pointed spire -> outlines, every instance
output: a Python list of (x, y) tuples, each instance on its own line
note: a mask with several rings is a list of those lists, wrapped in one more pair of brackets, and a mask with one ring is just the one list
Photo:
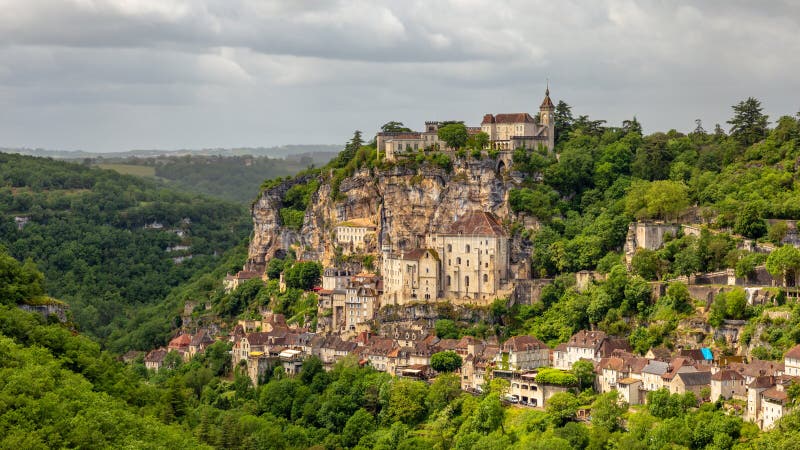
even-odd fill
[(546, 86), (545, 97), (542, 102), (540, 106), (540, 110), (550, 109), (554, 109), (555, 108), (553, 103), (549, 96), (549, 79), (548, 77)]

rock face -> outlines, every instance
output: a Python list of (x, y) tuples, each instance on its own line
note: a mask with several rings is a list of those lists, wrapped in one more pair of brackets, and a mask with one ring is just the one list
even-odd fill
[[(251, 241), (246, 269), (263, 272), (266, 262), (273, 257), (294, 248), (299, 259), (318, 260), (329, 266), (334, 256), (334, 227), (343, 221), (359, 218), (368, 219), (377, 225), (377, 249), (405, 250), (424, 246), (426, 235), (449, 225), (469, 210), (493, 211), (501, 220), (511, 218), (507, 202), (508, 190), (514, 185), (506, 180), (505, 163), (490, 158), (478, 161), (457, 161), (450, 173), (441, 168), (428, 165), (418, 168), (408, 168), (398, 165), (386, 170), (364, 169), (340, 182), (338, 197), (332, 199), (329, 173), (320, 177), (320, 188), (312, 197), (306, 212), (303, 225), (299, 232), (288, 229), (282, 225), (279, 213), (282, 195), (295, 184), (310, 182), (309, 176), (291, 180), (263, 192), (252, 207), (254, 231)], [(517, 252), (512, 252), (512, 263)], [(512, 248), (520, 248), (518, 243)]]

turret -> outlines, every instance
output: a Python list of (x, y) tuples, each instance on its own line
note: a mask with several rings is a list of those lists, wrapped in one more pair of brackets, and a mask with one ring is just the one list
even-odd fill
[(539, 121), (542, 128), (547, 128), (547, 148), (552, 151), (555, 145), (555, 122), (554, 117), (555, 107), (549, 95), (549, 80), (545, 92), (545, 96), (540, 106), (540, 116)]
[(545, 92), (545, 96), (540, 106), (540, 121), (541, 125), (549, 127), (553, 121), (553, 114), (555, 110), (555, 107), (549, 96), (549, 81)]

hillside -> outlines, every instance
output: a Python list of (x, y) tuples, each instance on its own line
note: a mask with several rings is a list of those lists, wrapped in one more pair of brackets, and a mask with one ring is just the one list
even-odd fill
[(102, 168), (114, 170), (121, 173), (160, 179), (171, 188), (228, 200), (243, 204), (249, 204), (257, 193), (261, 184), (265, 178), (277, 178), (292, 175), (311, 166), (321, 166), (328, 162), (335, 153), (308, 153), (288, 156), (284, 158), (259, 157), (248, 155), (211, 156), (195, 155), (150, 157), (146, 158), (110, 158), (92, 159), (93, 163)]
[[(100, 339), (112, 348), (122, 351), (128, 348), (147, 348), (164, 342), (182, 305), (175, 302), (164, 310), (163, 301), (172, 290), (188, 280), (227, 263), (232, 269), (228, 254), (247, 237), (248, 230), (245, 208), (237, 204), (167, 189), (151, 181), (76, 164), (26, 156), (0, 154), (0, 243), (18, 260), (30, 259), (46, 274), (45, 292), (70, 304), (73, 319), (80, 329)], [(136, 341), (130, 341), (130, 334), (135, 328), (139, 334)], [(141, 323), (155, 318), (157, 322), (146, 328)], [(158, 304), (162, 310), (156, 313), (146, 307)]]

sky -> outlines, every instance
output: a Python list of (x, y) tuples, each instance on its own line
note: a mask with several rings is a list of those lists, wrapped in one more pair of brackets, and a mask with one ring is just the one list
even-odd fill
[(346, 142), (357, 128), (372, 136), (382, 124), (395, 119), (419, 130), (425, 120), (461, 120), (477, 126), (485, 113), (537, 112), (548, 78), (553, 101), (565, 100), (577, 115), (606, 120), (613, 126), (636, 115), (646, 132), (670, 130), (691, 131), (699, 117), (708, 131), (731, 117), (731, 106), (750, 96), (759, 98), (772, 120), (800, 109), (800, 1), (702, 1), (552, 0), (548, 1), (456, 0), (328, 0), (0, 0), (0, 146), (97, 151), (275, 146), (289, 144), (337, 144)]

